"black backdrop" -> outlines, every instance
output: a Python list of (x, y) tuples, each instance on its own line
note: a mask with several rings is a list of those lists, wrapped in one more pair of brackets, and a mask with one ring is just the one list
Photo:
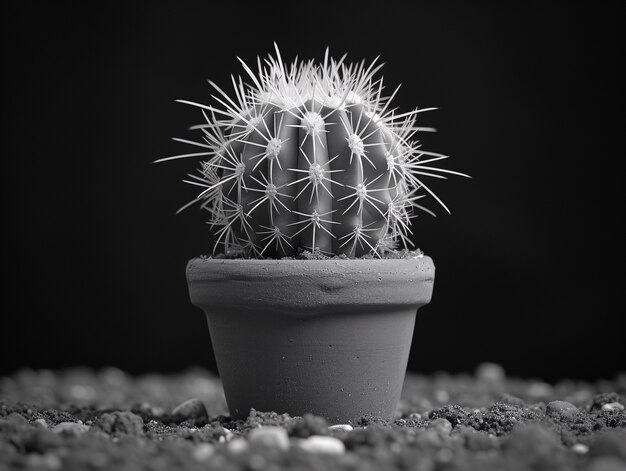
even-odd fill
[(152, 160), (188, 150), (168, 137), (188, 137), (187, 127), (202, 119), (197, 110), (173, 102), (178, 98), (209, 102), (208, 78), (228, 87), (231, 73), (241, 74), (236, 55), (249, 62), (271, 51), (276, 40), (286, 60), (323, 56), (324, 48), (357, 61), (382, 56), (387, 85), (404, 84), (394, 102), (403, 108), (439, 106), (420, 122), (440, 130), (422, 137), (425, 148), (451, 155), (448, 167), (471, 174), (472, 180), (457, 178), (432, 185), (452, 208), (452, 215), (422, 216), (414, 224), (416, 244), (433, 258), (438, 269), (433, 302), (419, 313), (409, 367), (416, 371), (471, 371), (481, 360), (500, 362), (510, 374), (548, 379), (607, 377), (624, 368), (624, 213), (622, 207), (624, 140), (623, 84), (617, 69), (624, 56), (616, 3), (595, 2), (593, 8), (574, 7), (567, 2), (431, 2), (319, 3), (298, 2), (246, 5), (234, 1), (215, 8), (210, 2), (62, 2), (50, 3), (2, 2), (2, 305), (0, 373), (23, 367), (54, 368), (75, 365), (116, 365), (134, 372), (171, 371), (199, 364), (214, 368), (204, 316), (189, 303), (184, 276), (185, 260), (210, 250), (204, 215), (193, 209), (175, 217), (175, 210), (193, 196), (194, 189), (179, 181), (195, 166), (190, 161), (153, 165)]

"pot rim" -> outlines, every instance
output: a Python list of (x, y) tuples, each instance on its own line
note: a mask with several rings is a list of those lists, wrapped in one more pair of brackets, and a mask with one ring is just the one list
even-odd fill
[(192, 303), (205, 310), (231, 312), (235, 310), (289, 313), (305, 311), (310, 314), (324, 312), (339, 308), (346, 310), (378, 309), (383, 305), (391, 309), (412, 306), (416, 308), (429, 302), (432, 295), (435, 269), (432, 259), (427, 256), (407, 259), (349, 259), (312, 260), (240, 259), (214, 259), (192, 258), (187, 265), (186, 274)]

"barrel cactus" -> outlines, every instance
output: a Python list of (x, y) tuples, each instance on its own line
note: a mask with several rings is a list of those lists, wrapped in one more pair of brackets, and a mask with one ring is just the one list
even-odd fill
[(177, 100), (201, 109), (205, 122), (191, 128), (202, 132), (202, 141), (175, 140), (201, 148), (199, 152), (164, 158), (159, 161), (187, 158), (199, 159), (198, 172), (184, 182), (200, 187), (199, 195), (178, 211), (197, 203), (209, 214), (209, 223), (216, 237), (214, 251), (222, 244), (226, 253), (262, 258), (277, 258), (294, 255), (302, 249), (329, 255), (361, 256), (369, 253), (379, 255), (399, 247), (412, 245), (410, 224), (416, 208), (433, 214), (417, 202), (430, 195), (447, 211), (447, 207), (423, 182), (424, 177), (445, 178), (445, 174), (464, 175), (430, 165), (448, 156), (424, 150), (414, 136), (420, 131), (433, 131), (416, 125), (417, 114), (434, 109), (426, 108), (399, 113), (390, 104), (398, 88), (388, 97), (384, 96), (383, 78), (375, 78), (381, 67), (376, 60), (370, 64), (347, 64), (344, 57), (334, 61), (327, 52), (322, 63), (294, 61), (288, 68), (276, 46), (276, 55), (258, 61), (258, 72), (254, 72), (240, 59), (251, 83), (233, 77), (234, 95), (230, 96), (213, 82), (215, 106)]

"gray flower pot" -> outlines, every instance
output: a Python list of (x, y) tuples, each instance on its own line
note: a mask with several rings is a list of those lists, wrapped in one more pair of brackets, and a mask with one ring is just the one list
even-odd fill
[(247, 417), (250, 408), (300, 416), (308, 412), (322, 416), (333, 423), (346, 423), (367, 414), (390, 420), (394, 415), (403, 385), (417, 310), (430, 301), (434, 282), (434, 265), (429, 257), (410, 259), (360, 260), (255, 260), (191, 259), (186, 270), (191, 302), (205, 311), (218, 368), (231, 416), (237, 419)]

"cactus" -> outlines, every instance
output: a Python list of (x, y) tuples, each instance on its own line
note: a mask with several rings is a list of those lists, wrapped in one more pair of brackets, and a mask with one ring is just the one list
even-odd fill
[(374, 78), (381, 68), (376, 59), (370, 64), (347, 64), (344, 57), (337, 61), (326, 52), (323, 63), (294, 61), (290, 68), (285, 65), (276, 46), (276, 55), (259, 62), (256, 75), (240, 58), (251, 84), (233, 76), (234, 98), (210, 81), (217, 93), (211, 96), (219, 106), (210, 106), (183, 100), (178, 101), (201, 109), (206, 122), (191, 128), (203, 133), (202, 142), (174, 139), (201, 148), (200, 152), (164, 158), (156, 162), (185, 158), (200, 158), (200, 169), (184, 182), (200, 187), (200, 194), (178, 211), (197, 203), (210, 214), (209, 223), (216, 236), (215, 249), (222, 244), (226, 253), (242, 253), (257, 258), (276, 258), (293, 255), (301, 248), (322, 253), (357, 257), (368, 253), (379, 254), (397, 247), (399, 241), (406, 248), (412, 244), (410, 224), (416, 208), (433, 214), (417, 202), (429, 194), (448, 212), (448, 208), (423, 182), (424, 177), (445, 178), (445, 174), (465, 175), (430, 165), (448, 156), (423, 150), (415, 137), (417, 132), (434, 130), (416, 126), (417, 115), (435, 108), (416, 109), (400, 114), (390, 104), (399, 87), (388, 97), (383, 96), (383, 79)]

